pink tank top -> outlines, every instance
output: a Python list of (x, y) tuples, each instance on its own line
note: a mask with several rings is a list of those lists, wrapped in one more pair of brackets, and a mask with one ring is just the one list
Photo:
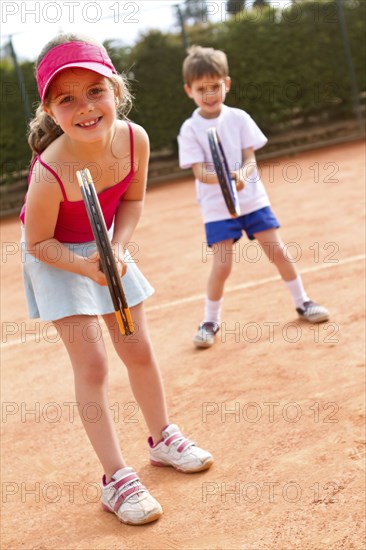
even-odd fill
[[(61, 242), (74, 243), (80, 243), (92, 241), (94, 238), (83, 200), (75, 201), (68, 201), (64, 186), (61, 180), (57, 174), (52, 168), (42, 161), (40, 155), (37, 155), (33, 161), (30, 170), (28, 178), (28, 185), (29, 185), (34, 165), (38, 161), (55, 177), (59, 184), (63, 195), (64, 200), (60, 203), (60, 207), (54, 234), (54, 238)], [(130, 152), (131, 166), (130, 171), (126, 177), (118, 183), (102, 191), (98, 195), (101, 207), (106, 222), (107, 230), (111, 227), (122, 196), (125, 193), (134, 174), (134, 144), (132, 126), (128, 123), (130, 138)], [(20, 219), (24, 223), (26, 211), (26, 197), (20, 215)]]

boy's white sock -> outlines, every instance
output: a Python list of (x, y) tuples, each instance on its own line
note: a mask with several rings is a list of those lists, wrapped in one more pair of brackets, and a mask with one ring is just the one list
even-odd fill
[(302, 307), (304, 302), (310, 300), (304, 288), (302, 283), (301, 276), (298, 274), (297, 278), (290, 281), (284, 281), (284, 282), (288, 289), (292, 297), (296, 309), (297, 308)]
[(217, 301), (213, 301), (209, 299), (206, 296), (205, 302), (205, 306), (204, 321), (207, 322), (211, 322), (215, 323), (220, 324), (221, 320), (221, 309), (223, 298)]

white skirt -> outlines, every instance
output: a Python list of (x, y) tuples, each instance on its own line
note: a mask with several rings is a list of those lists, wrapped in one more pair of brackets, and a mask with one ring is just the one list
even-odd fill
[[(29, 314), (29, 318), (39, 318), (45, 321), (52, 321), (75, 315), (103, 315), (115, 312), (108, 286), (101, 286), (87, 277), (56, 268), (37, 259), (26, 250), (24, 235), (24, 227), (22, 227), (21, 245), (24, 285)], [(138, 268), (127, 250), (124, 260), (127, 265), (127, 272), (121, 279), (128, 306), (132, 307), (140, 303), (153, 294), (154, 290)], [(86, 243), (63, 243), (71, 252), (87, 258), (96, 251), (96, 245), (93, 241)]]

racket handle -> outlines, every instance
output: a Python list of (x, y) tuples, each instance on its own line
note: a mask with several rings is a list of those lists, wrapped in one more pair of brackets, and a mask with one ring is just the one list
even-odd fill
[(131, 335), (134, 331), (134, 326), (131, 314), (129, 308), (125, 308), (124, 311), (127, 321), (128, 326), (131, 333)]
[(134, 327), (131, 314), (129, 308), (127, 308), (123, 310), (123, 311), (126, 318), (127, 322), (128, 331), (127, 331), (123, 321), (122, 315), (120, 310), (116, 310), (115, 313), (118, 324), (121, 334), (126, 335), (130, 335), (134, 333)]

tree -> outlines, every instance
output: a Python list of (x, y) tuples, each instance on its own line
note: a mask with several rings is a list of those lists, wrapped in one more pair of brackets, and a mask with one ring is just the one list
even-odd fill
[(234, 15), (238, 13), (239, 13), (245, 9), (245, 6), (246, 0), (227, 0), (226, 5), (226, 12)]
[(254, 8), (258, 7), (260, 8), (264, 7), (267, 7), (269, 4), (268, 0), (256, 0), (253, 2), (253, 6)]
[[(206, 3), (201, 0), (185, 0), (183, 4), (179, 4), (179, 8), (182, 15), (184, 21), (192, 25), (203, 23), (206, 23), (208, 20), (208, 12)], [(181, 21), (178, 20), (177, 23), (181, 26)]]
[[(131, 112), (131, 119), (143, 126), (150, 136), (152, 150), (158, 150), (176, 143), (176, 139), (181, 123), (192, 112), (191, 101), (184, 95), (181, 69), (183, 60), (186, 54), (181, 45), (180, 38), (157, 31), (150, 31), (142, 37), (138, 43), (132, 48), (130, 57), (133, 61), (134, 85), (132, 90), (135, 96), (134, 108)], [(174, 106), (167, 116), (167, 106)]]
[[(3, 122), (0, 125), (0, 177), (2, 178), (5, 174), (19, 171), (27, 167), (31, 156), (31, 152), (27, 142), (27, 120), (24, 114), (23, 104), (24, 98), (19, 87), (16, 70), (11, 59), (4, 56), (0, 63), (0, 80), (2, 84), (2, 96), (0, 104), (0, 120)], [(39, 101), (34, 74), (34, 70), (33, 63), (29, 62), (21, 63), (20, 69), (22, 72), (25, 84), (25, 91), (30, 105), (36, 105)]]

